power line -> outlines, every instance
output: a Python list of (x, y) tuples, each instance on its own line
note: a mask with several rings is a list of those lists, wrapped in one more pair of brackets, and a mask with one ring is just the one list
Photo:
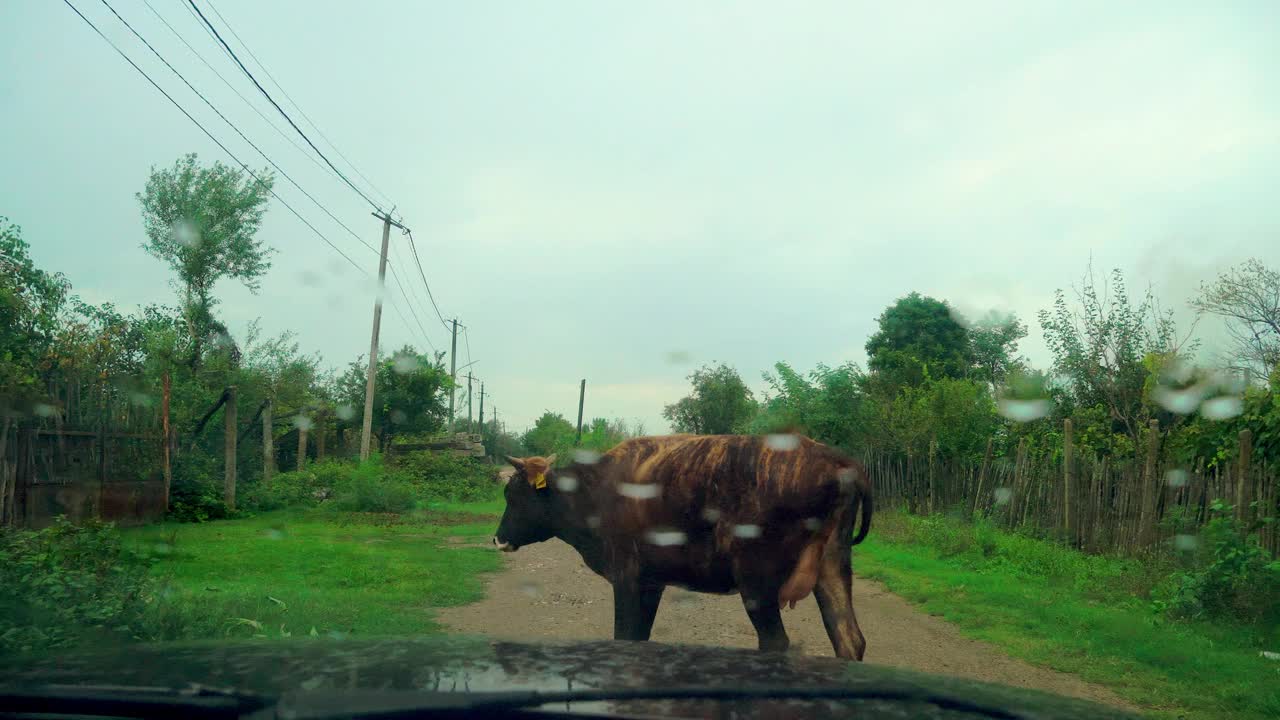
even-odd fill
[(107, 0), (100, 0), (104, 5), (167, 67), (221, 119), (230, 127), (277, 171), (335, 222), (376, 255), (378, 251), (366, 242), (302, 187), (250, 139), (197, 89), (171, 64), (126, 20), (115, 10)]
[(466, 349), (468, 363), (468, 367), (469, 366), (474, 364), (471, 357), (471, 353), (469, 345), (469, 329), (465, 326), (463, 327), (464, 333), (464, 338)]
[(422, 266), (420, 262), (413, 236), (411, 230), (407, 234), (409, 238), (412, 254), (423, 283), (426, 288), (429, 298), (439, 320), (446, 330), (449, 330), (449, 325), (437, 305), (425, 276)]
[(193, 0), (188, 0), (200, 18), (213, 33), (217, 39), (228, 52), (236, 63), (245, 74), (276, 109), (303, 138), (307, 143), (344, 182), (376, 210), (383, 213), (382, 208), (346, 177), (311, 140), (265, 89), (247, 68), (206, 17)]
[[(184, 36), (171, 25), (166, 18), (157, 11), (148, 0), (144, 0), (144, 4), (197, 59), (220, 80), (266, 123), (314, 165), (323, 171), (328, 172), (322, 164), (293, 138), (286, 133), (275, 124), (255, 105), (247, 98), (210, 63), (204, 58), (202, 54), (186, 40)], [(188, 6), (184, 5), (188, 12), (198, 23), (198, 19)], [(212, 34), (201, 24), (201, 29), (213, 40)]]
[(414, 303), (409, 298), (396, 272), (394, 267), (389, 266), (392, 277), (404, 298), (408, 308), (422, 334), (423, 338), (435, 353), (436, 348), (430, 341), (425, 329), (413, 307)]
[(273, 84), (316, 132), (347, 164), (362, 179), (389, 204), (393, 204), (389, 197), (383, 192), (352, 162), (340, 150), (323, 132), (318, 126), (292, 98), (249, 47), (239, 36), (229, 22), (225, 20), (211, 0), (206, 0), (206, 4), (226, 27)]
[[(416, 290), (411, 275), (411, 281), (407, 287), (408, 290), (406, 300), (414, 305), (426, 305), (421, 302), (420, 296)], [(398, 252), (396, 247), (393, 243), (390, 247), (390, 253), (395, 259), (395, 265), (399, 267), (402, 254)], [(423, 332), (429, 336), (429, 334), (424, 326)]]
[(272, 187), (266, 183), (233, 153), (130, 58), (69, 0), (62, 1), (93, 29), (95, 33), (109, 45), (211, 140), (257, 182), (267, 188), (268, 192), (344, 259), (364, 275), (369, 274), (356, 263), (276, 193)]

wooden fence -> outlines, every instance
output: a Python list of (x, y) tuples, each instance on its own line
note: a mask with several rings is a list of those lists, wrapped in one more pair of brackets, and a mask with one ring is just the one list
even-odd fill
[(875, 456), (865, 459), (880, 506), (899, 506), (918, 514), (947, 512), (986, 517), (1008, 529), (1020, 528), (1055, 537), (1087, 551), (1134, 553), (1171, 546), (1193, 547), (1198, 529), (1211, 518), (1210, 508), (1216, 500), (1233, 506), (1236, 519), (1256, 533), (1262, 545), (1274, 555), (1280, 554), (1280, 528), (1274, 522), (1260, 526), (1259, 519), (1280, 516), (1280, 482), (1268, 469), (1251, 464), (1251, 437), (1248, 429), (1241, 433), (1235, 460), (1206, 468), (1202, 463), (1190, 468), (1173, 464), (1159, 455), (1160, 435), (1154, 425), (1146, 435), (1146, 444), (1138, 457), (1121, 459), (1072, 456), (1070, 420), (1064, 426), (1064, 451), (1059, 459), (1031, 459), (1022, 443), (1013, 458), (993, 458), (991, 441), (982, 462), (952, 462), (932, 452), (924, 457)]

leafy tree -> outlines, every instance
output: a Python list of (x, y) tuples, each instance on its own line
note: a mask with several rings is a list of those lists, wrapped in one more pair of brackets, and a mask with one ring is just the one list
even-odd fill
[(180, 158), (170, 169), (152, 170), (143, 193), (138, 194), (147, 240), (141, 247), (151, 255), (166, 262), (177, 275), (182, 309), (193, 343), (192, 368), (199, 367), (203, 345), (210, 334), (225, 334), (225, 329), (213, 317), (215, 282), (225, 277), (238, 279), (253, 293), (259, 289), (261, 276), (269, 269), (271, 249), (256, 237), (264, 215), (274, 179), (269, 170), (258, 171), (256, 179), (246, 177), (242, 171), (216, 162), (209, 167), (198, 165), (195, 153)]
[(855, 450), (866, 444), (867, 423), (865, 417), (872, 401), (862, 388), (865, 378), (859, 368), (851, 362), (832, 369), (820, 364), (805, 377), (786, 363), (776, 363), (774, 373), (765, 373), (764, 378), (772, 393), (762, 402), (761, 411), (751, 423), (750, 430), (757, 433), (799, 431), (819, 441), (849, 450)]
[(664, 408), (663, 416), (672, 423), (674, 431), (702, 434), (725, 434), (743, 431), (756, 413), (757, 405), (752, 394), (735, 369), (723, 363), (715, 366), (707, 365), (693, 372), (688, 378), (694, 387), (692, 393), (675, 403)]
[(1110, 281), (1097, 282), (1090, 267), (1076, 293), (1077, 308), (1069, 304), (1063, 291), (1057, 291), (1052, 311), (1041, 310), (1039, 318), (1046, 342), (1054, 357), (1053, 369), (1064, 381), (1075, 403), (1085, 407), (1100, 406), (1106, 409), (1117, 430), (1136, 442), (1144, 424), (1151, 417), (1152, 407), (1144, 401), (1144, 390), (1150, 370), (1146, 357), (1152, 353), (1177, 356), (1187, 349), (1180, 346), (1171, 312), (1163, 312), (1150, 289), (1136, 304), (1130, 300), (1121, 271), (1112, 270)]
[(869, 369), (881, 375), (884, 383), (891, 387), (920, 384), (925, 378), (962, 377), (967, 375), (972, 364), (972, 356), (968, 331), (954, 316), (952, 309), (944, 302), (912, 292), (887, 308), (877, 319), (880, 328), (866, 342)]
[(1202, 284), (1199, 296), (1190, 303), (1195, 309), (1223, 317), (1227, 322), (1227, 328), (1236, 342), (1236, 357), (1247, 367), (1268, 377), (1280, 364), (1280, 273), (1267, 267), (1258, 259), (1252, 259), (1221, 274), (1213, 282)]
[(1002, 385), (1013, 371), (1025, 365), (1025, 360), (1015, 355), (1018, 342), (1027, 335), (1027, 327), (1013, 314), (1001, 314), (992, 310), (968, 328), (974, 365), (973, 376), (993, 388)]
[[(395, 436), (404, 433), (434, 433), (445, 428), (448, 410), (448, 392), (451, 381), (443, 363), (443, 353), (438, 353), (434, 359), (406, 345), (390, 358), (380, 361), (376, 370), (372, 426), (384, 449), (390, 446)], [(362, 428), (368, 363), (358, 358), (337, 378), (333, 394), (338, 404), (337, 416), (341, 427)]]
[(11, 413), (25, 414), (31, 409), (29, 405), (45, 395), (41, 377), (42, 365), (47, 365), (47, 354), (57, 333), (59, 314), (65, 305), (70, 284), (61, 274), (51, 273), (38, 269), (31, 258), (19, 227), (0, 215), (0, 414), (9, 420)]
[(521, 442), (529, 453), (545, 457), (554, 454), (562, 455), (561, 459), (568, 459), (567, 452), (572, 448), (576, 434), (576, 427), (561, 414), (546, 411), (522, 437)]

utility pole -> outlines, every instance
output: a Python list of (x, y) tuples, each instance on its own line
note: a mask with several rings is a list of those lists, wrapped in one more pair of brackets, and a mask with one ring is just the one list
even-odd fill
[(372, 418), (379, 337), (389, 240), (390, 229), (394, 224), (397, 228), (405, 229), (403, 225), (392, 221), (390, 215), (376, 212), (373, 215), (383, 221), (383, 228), (378, 277), (378, 287), (375, 302), (364, 408), (360, 455), (361, 460), (367, 460), (370, 454)]
[(473, 429), (472, 424), (472, 387), (473, 377), (470, 371), (468, 371), (467, 378), (468, 382), (467, 387), (467, 398), (468, 417), (467, 430), (469, 434)]
[(484, 383), (481, 381), (479, 396), (480, 396), (478, 422), (483, 434), (484, 422), (484, 400), (485, 394)]
[(456, 344), (458, 323), (456, 317), (452, 322), (452, 330), (451, 351), (450, 355), (451, 363), (451, 369), (450, 373), (451, 381), (451, 386), (449, 402), (449, 424), (450, 432), (453, 432), (455, 401), (456, 371)]
[(579, 444), (581, 439), (582, 431), (583, 410), (585, 393), (585, 385), (586, 381), (585, 378), (581, 380), (580, 387), (580, 394), (577, 418), (577, 431), (575, 445)]

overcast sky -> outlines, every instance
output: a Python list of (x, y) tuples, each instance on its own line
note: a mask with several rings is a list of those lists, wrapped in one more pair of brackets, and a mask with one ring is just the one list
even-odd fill
[[(650, 431), (666, 429), (660, 410), (686, 391), (685, 374), (702, 361), (729, 361), (757, 388), (760, 372), (782, 359), (802, 368), (865, 359), (863, 346), (884, 306), (915, 289), (975, 314), (990, 308), (1017, 312), (1034, 330), (1021, 349), (1040, 365), (1048, 361), (1033, 315), (1086, 269), (1119, 267), (1181, 312), (1200, 280), (1251, 255), (1280, 265), (1280, 2), (863, 3), (847, 2), (265, 2), (196, 0), (217, 26), (212, 5), (324, 135), (395, 205), (411, 228), (440, 310), (469, 326), (470, 358), (508, 425), (524, 427), (546, 408), (573, 415), (579, 378), (588, 378), (587, 415), (642, 419)], [(65, 273), (84, 299), (123, 306), (175, 301), (166, 267), (140, 250), (143, 234), (137, 200), (149, 169), (196, 151), (204, 161), (231, 161), (63, 4), (53, 0), (0, 1), (0, 213), (22, 226), (38, 265)], [(367, 352), (374, 288), (275, 200), (260, 235), (279, 252), (258, 296), (227, 280), (218, 286), (221, 317), (238, 337), (256, 317), (269, 333), (295, 330), (302, 345), (336, 366)], [(377, 244), (381, 228), (364, 202), (268, 125), (174, 36), (141, 0), (111, 0), (114, 7), (254, 142), (367, 243)], [(159, 63), (97, 0), (72, 1), (246, 163), (267, 164)], [(290, 130), (178, 0), (148, 1), (228, 81), (281, 129)], [(402, 236), (392, 234), (392, 261), (431, 343), (447, 350), (449, 337), (428, 304)], [(278, 193), (371, 274), (377, 259), (281, 178)], [(382, 345), (425, 344), (409, 307), (392, 281)], [(281, 104), (358, 185), (368, 187), (280, 95)], [(273, 94), (279, 95), (232, 36), (227, 39)], [(1221, 330), (1205, 322), (1202, 333), (1212, 346)]]

